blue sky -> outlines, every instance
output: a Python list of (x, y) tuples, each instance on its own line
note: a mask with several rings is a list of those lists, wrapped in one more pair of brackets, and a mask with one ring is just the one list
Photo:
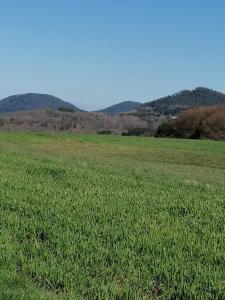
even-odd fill
[(96, 109), (110, 105), (119, 101), (132, 100), (144, 102), (184, 89), (189, 89), (199, 86), (206, 86), (220, 91), (225, 92), (225, 0), (219, 0), (83, 0), (10, 0), (0, 1), (0, 98), (19, 93), (32, 92), (49, 93), (76, 104), (85, 109)]

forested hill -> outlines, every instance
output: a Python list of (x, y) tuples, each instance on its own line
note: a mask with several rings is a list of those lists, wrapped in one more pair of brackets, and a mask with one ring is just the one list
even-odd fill
[(27, 93), (29, 94), (24, 94), (14, 95), (6, 98), (0, 101), (0, 113), (5, 113), (9, 112), (33, 110), (49, 108), (55, 109), (62, 108), (74, 110), (76, 111), (80, 109), (71, 104), (51, 95), (43, 94), (31, 93)]
[(118, 103), (106, 108), (99, 110), (99, 112), (101, 112), (109, 114), (117, 114), (125, 112), (129, 112), (138, 108), (141, 104), (141, 103), (133, 101), (125, 101)]
[(162, 115), (175, 115), (183, 110), (193, 107), (198, 106), (208, 106), (225, 103), (225, 94), (207, 88), (199, 87), (193, 90), (185, 90), (170, 96), (164, 97), (154, 101), (148, 102), (142, 105), (137, 109), (140, 114), (145, 114), (151, 112)]

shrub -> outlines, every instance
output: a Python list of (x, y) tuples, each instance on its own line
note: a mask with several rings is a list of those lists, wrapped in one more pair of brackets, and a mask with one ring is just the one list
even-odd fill
[(4, 122), (5, 123), (3, 118), (0, 118), (0, 126), (4, 126)]
[(167, 121), (159, 126), (156, 132), (155, 137), (165, 137), (188, 138), (196, 139), (200, 138), (219, 139), (225, 139), (225, 105), (217, 105), (217, 106), (193, 108), (184, 112), (180, 113), (176, 119)]
[(96, 132), (98, 133), (96, 134), (109, 134), (107, 135), (112, 134), (112, 131), (110, 130), (100, 130)]
[(136, 136), (151, 135), (150, 131), (148, 130), (150, 129), (144, 128), (130, 128), (132, 129), (128, 129), (127, 131), (122, 132), (122, 134), (120, 135), (125, 136)]
[(75, 111), (74, 108), (63, 107), (59, 107), (58, 109), (59, 111), (70, 112), (74, 112)]

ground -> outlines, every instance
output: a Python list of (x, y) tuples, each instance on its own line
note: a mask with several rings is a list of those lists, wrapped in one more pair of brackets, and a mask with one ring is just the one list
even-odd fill
[(0, 266), (0, 299), (225, 299), (225, 221), (225, 142), (107, 136), (94, 135), (0, 132)]

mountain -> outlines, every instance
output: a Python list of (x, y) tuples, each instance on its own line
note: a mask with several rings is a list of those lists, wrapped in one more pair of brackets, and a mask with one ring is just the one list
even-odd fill
[(98, 111), (101, 112), (109, 114), (117, 114), (125, 112), (129, 112), (133, 110), (136, 110), (141, 104), (141, 103), (133, 101), (124, 101), (119, 103), (103, 109)]
[(137, 110), (139, 115), (155, 114), (162, 115), (175, 115), (180, 112), (189, 108), (199, 106), (210, 106), (218, 104), (222, 104), (225, 103), (225, 94), (203, 87), (199, 87), (193, 90), (185, 90), (170, 96), (164, 97), (154, 101), (148, 102), (140, 106)]
[(31, 93), (27, 93), (29, 94), (24, 94), (14, 95), (6, 98), (0, 101), (0, 113), (3, 113), (19, 111), (24, 111), (50, 108), (53, 109), (57, 109), (59, 108), (73, 110), (78, 111), (79, 109), (73, 105), (58, 98), (51, 95), (43, 94)]

